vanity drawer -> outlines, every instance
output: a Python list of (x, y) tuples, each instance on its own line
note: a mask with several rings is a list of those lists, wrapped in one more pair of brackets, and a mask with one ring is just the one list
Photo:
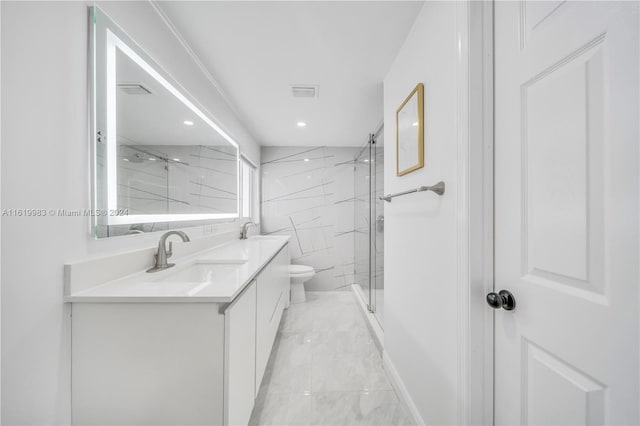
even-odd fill
[(287, 306), (289, 298), (289, 280), (288, 269), (289, 259), (288, 248), (286, 245), (259, 275), (257, 279), (257, 303), (256, 326), (256, 395), (259, 389), (280, 323), (285, 306)]
[(255, 383), (257, 396), (263, 377), (273, 347), (288, 295), (286, 292), (281, 292), (277, 302), (270, 317), (256, 324), (256, 379)]
[(258, 302), (257, 311), (257, 321), (261, 322), (270, 323), (275, 316), (273, 315), (282, 297), (286, 297), (288, 300), (288, 295), (282, 296), (283, 291), (288, 293), (290, 286), (288, 268), (289, 260), (288, 251), (288, 247), (285, 246), (272, 260), (257, 277), (258, 285), (257, 296)]
[(269, 322), (278, 302), (282, 288), (279, 286), (277, 268), (272, 262), (264, 268), (264, 270), (259, 274), (257, 279), (258, 283), (258, 304), (257, 309), (258, 311), (257, 320)]
[(255, 347), (256, 341), (255, 336), (256, 328), (256, 287), (255, 281), (225, 310), (225, 363), (226, 367), (225, 376), (225, 425), (232, 425), (248, 424), (254, 404), (255, 396)]

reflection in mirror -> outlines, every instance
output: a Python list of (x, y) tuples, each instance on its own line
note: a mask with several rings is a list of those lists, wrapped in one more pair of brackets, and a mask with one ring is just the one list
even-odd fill
[(420, 82), (398, 109), (396, 114), (397, 138), (396, 144), (397, 152), (397, 175), (401, 176), (422, 167), (424, 163), (423, 146), (423, 84)]
[(194, 221), (210, 219), (237, 218), (239, 211), (239, 155), (236, 143), (159, 73), (159, 69), (131, 40), (98, 9), (94, 7), (94, 88), (96, 141), (95, 146), (95, 208), (108, 213), (103, 216), (96, 216), (95, 231), (97, 237), (163, 230), (171, 227), (172, 222), (180, 221), (176, 226), (182, 227)]
[(130, 215), (179, 214), (222, 214), (237, 211), (237, 160), (235, 147), (231, 146), (212, 129), (126, 55), (117, 49), (116, 57), (117, 141), (117, 209), (128, 209)]

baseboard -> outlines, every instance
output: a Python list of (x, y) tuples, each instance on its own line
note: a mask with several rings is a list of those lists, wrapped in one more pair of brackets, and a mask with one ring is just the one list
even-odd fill
[(414, 421), (418, 425), (426, 425), (420, 414), (414, 402), (405, 386), (387, 352), (383, 350), (383, 364), (386, 371), (396, 392), (406, 405), (407, 406)]
[(384, 349), (384, 335), (383, 330), (374, 315), (367, 308), (366, 304), (363, 299), (362, 291), (358, 285), (354, 284), (350, 286), (359, 306), (361, 312), (365, 318), (368, 327), (374, 337), (376, 344), (382, 355), (383, 365), (394, 388), (399, 397), (407, 406), (416, 425), (423, 425), (425, 424), (415, 404), (398, 373), (393, 363)]

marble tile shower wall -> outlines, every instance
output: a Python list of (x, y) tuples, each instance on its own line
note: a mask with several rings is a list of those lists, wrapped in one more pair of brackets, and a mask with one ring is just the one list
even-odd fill
[[(237, 158), (235, 148), (220, 146), (194, 145), (131, 145), (121, 144), (118, 148), (118, 208), (127, 209), (131, 214), (232, 213), (237, 212)], [(110, 237), (142, 232), (151, 232), (197, 226), (203, 222), (185, 222), (181, 221), (124, 225), (108, 225), (100, 223), (96, 225), (95, 234), (99, 237)], [(98, 196), (102, 198), (98, 205), (106, 206), (105, 149), (97, 150), (97, 156)], [(206, 223), (207, 233), (225, 232), (238, 226), (235, 222), (242, 222), (242, 218), (218, 219), (213, 223)]]
[(315, 277), (306, 284), (307, 290), (347, 290), (354, 280), (354, 158), (359, 148), (315, 147), (262, 147), (261, 154), (262, 191), (261, 202), (262, 211), (261, 228), (264, 234), (288, 235), (292, 238), (290, 244), (292, 263), (312, 266), (316, 271)]
[(223, 147), (213, 147), (201, 145), (176, 146), (170, 145), (159, 146), (149, 145), (120, 145), (119, 150), (118, 179), (118, 207), (128, 209), (133, 214), (144, 214), (219, 213), (231, 213), (237, 211), (237, 159), (234, 150)]

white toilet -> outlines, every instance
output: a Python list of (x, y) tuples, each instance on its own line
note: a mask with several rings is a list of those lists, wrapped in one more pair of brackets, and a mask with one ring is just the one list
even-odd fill
[(300, 303), (306, 301), (304, 283), (309, 280), (315, 275), (315, 271), (312, 267), (304, 265), (289, 265), (289, 273), (291, 281), (291, 303)]

